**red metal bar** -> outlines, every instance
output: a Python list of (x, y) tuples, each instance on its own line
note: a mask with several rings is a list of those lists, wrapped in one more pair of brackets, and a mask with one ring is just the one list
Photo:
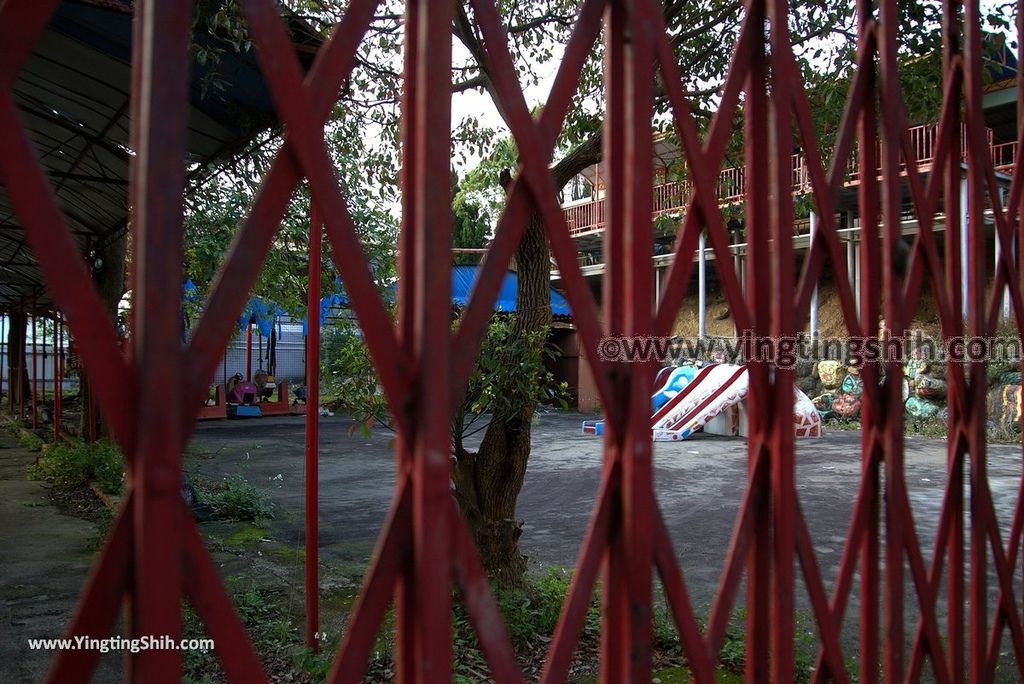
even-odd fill
[[(186, 144), (188, 95), (188, 61), (191, 25), (191, 4), (141, 0), (136, 20), (144, 38), (134, 67), (148, 86), (132, 92), (140, 117), (131, 124), (138, 129), (139, 153), (132, 158), (131, 197), (135, 206), (134, 251), (136, 280), (133, 304), (140, 312), (133, 338), (139, 385), (138, 429), (138, 451), (132, 476), (135, 491), (134, 575), (131, 625), (136, 634), (157, 634), (179, 639), (182, 631), (181, 601), (183, 578), (181, 562), (185, 536), (192, 523), (182, 525), (184, 508), (180, 494), (183, 441), (181, 432), (183, 350), (180, 341), (180, 284), (182, 280), (182, 209), (185, 170), (182, 152)], [(132, 659), (132, 675), (140, 681), (168, 681), (180, 679), (182, 652), (149, 650)]]
[[(948, 491), (947, 514), (950, 518), (949, 530), (944, 542), (948, 553), (947, 597), (948, 613), (947, 617), (948, 659), (950, 671), (958, 678), (965, 670), (965, 610), (964, 504), (963, 491), (966, 443), (961, 437), (968, 408), (964, 403), (966, 392), (963, 387), (949, 396), (947, 430), (958, 437), (947, 441), (947, 487)], [(953, 131), (960, 131), (960, 94), (962, 90), (961, 48), (960, 44), (962, 32), (958, 3), (944, 2), (943, 7), (942, 33), (943, 41), (943, 65), (947, 87), (955, 88), (956, 98), (944, 101)], [(961, 247), (959, 239), (947, 231), (944, 271), (949, 314), (955, 314), (955, 325), (943, 331), (949, 337), (962, 332), (961, 271)], [(945, 213), (947, 217), (960, 217), (960, 185), (962, 174), (959, 156), (952, 153), (941, 170)], [(947, 366), (947, 378), (963, 379), (966, 375), (962, 362), (955, 360)], [(951, 135), (954, 141), (960, 137)]]
[[(859, 73), (864, 73), (865, 86), (860, 99), (846, 114), (857, 118), (857, 144), (856, 157), (860, 182), (858, 186), (858, 212), (861, 227), (860, 262), (862, 285), (858, 310), (862, 335), (876, 335), (878, 312), (878, 248), (876, 236), (878, 231), (877, 160), (875, 93), (877, 80), (874, 56), (877, 40), (877, 33), (871, 0), (859, 0), (856, 7), (861, 49), (870, 48), (870, 53), (860, 65)], [(877, 430), (884, 413), (877, 401), (878, 372), (873, 366), (864, 370), (863, 375), (867, 399), (862, 404), (861, 460), (862, 464), (862, 502), (865, 518), (863, 532), (859, 539), (848, 538), (848, 546), (858, 545), (861, 559), (860, 577), (859, 675), (862, 682), (877, 682), (879, 672), (879, 591), (880, 581), (879, 560), (880, 490), (881, 451), (877, 438)], [(873, 40), (866, 40), (869, 33)]]
[[(748, 19), (754, 28), (754, 42), (746, 91), (747, 100), (744, 109), (744, 138), (748, 177), (746, 184), (746, 223), (748, 234), (747, 306), (752, 313), (754, 335), (766, 336), (770, 333), (772, 253), (769, 246), (769, 160), (764, 142), (768, 140), (769, 104), (767, 94), (768, 65), (764, 31), (766, 9), (763, 0), (748, 4)], [(746, 674), (748, 681), (763, 681), (769, 678), (771, 621), (770, 608), (771, 539), (769, 473), (767, 469), (756, 469), (755, 465), (761, 458), (771, 463), (771, 454), (765, 442), (771, 417), (769, 370), (765, 362), (748, 363), (748, 375), (751, 388), (748, 398), (748, 466), (751, 487), (759, 491), (754, 517), (751, 547), (747, 559), (747, 610), (746, 627), (747, 641)], [(763, 473), (759, 479), (753, 478), (758, 472)]]
[(306, 360), (305, 470), (305, 577), (306, 641), (308, 646), (315, 651), (319, 650), (318, 548), (318, 479), (319, 427), (320, 304), (322, 225), (314, 204), (311, 208), (307, 297)]
[(415, 635), (419, 682), (451, 680), (451, 619), (450, 592), (437, 589), (451, 587), (452, 534), (445, 513), (450, 505), (450, 354), (450, 279), (451, 217), (449, 203), (435, 200), (450, 197), (451, 117), (451, 32), (454, 4), (445, 0), (421, 0), (419, 35), (431, 38), (432, 44), (421, 43), (416, 76), (418, 80), (414, 117), (416, 187), (409, 189), (416, 194), (416, 215), (414, 220), (416, 256), (415, 345), (419, 366), (416, 392), (417, 422), (412, 465), (413, 487), (413, 577), (415, 584)]
[[(772, 550), (771, 641), (773, 682), (794, 681), (795, 594), (794, 559), (797, 524), (794, 445), (794, 432), (790, 419), (794, 393), (795, 371), (780, 365), (774, 369), (772, 388), (772, 414), (769, 432), (771, 454)], [(789, 8), (787, 0), (772, 0), (766, 11), (772, 28), (770, 43), (772, 67), (770, 86), (773, 99), (769, 129), (771, 175), (769, 184), (774, 198), (768, 218), (775, 256), (772, 290), (777, 301), (785, 301), (795, 281), (795, 260), (793, 244), (793, 199), (792, 194), (794, 161), (790, 150), (792, 142), (791, 90), (801, 77), (791, 61), (780, 58), (792, 49), (788, 25)], [(792, 338), (796, 335), (793, 306), (774, 307), (770, 330), (775, 339)]]
[[(649, 335), (653, 320), (653, 276), (648, 245), (653, 244), (653, 178), (649, 166), (638, 161), (653, 159), (654, 47), (654, 23), (648, 11), (620, 0), (627, 13), (629, 42), (625, 49), (626, 102), (624, 118), (627, 123), (623, 165), (625, 173), (624, 239), (629, 249), (624, 259), (627, 289), (622, 293), (626, 308), (625, 329), (629, 335)], [(652, 632), (652, 578), (656, 524), (649, 400), (655, 368), (652, 363), (635, 363), (631, 365), (629, 387), (621, 393), (629, 406), (628, 415), (624, 417), (622, 453), (623, 475), (623, 544), (625, 548), (628, 583), (628, 674), (630, 680), (639, 682), (651, 680)]]
[[(415, 358), (416, 328), (415, 308), (417, 280), (416, 273), (417, 264), (414, 222), (417, 215), (416, 194), (407, 190), (418, 186), (417, 175), (414, 116), (417, 90), (417, 79), (408, 76), (416, 73), (420, 49), (419, 24), (420, 4), (408, 1), (405, 5), (403, 66), (404, 72), (400, 125), (401, 153), (400, 184), (403, 189), (398, 259), (397, 313), (397, 340), (406, 358)], [(405, 683), (415, 681), (416, 661), (415, 630), (415, 586), (412, 576), (410, 558), (405, 558), (394, 591), (396, 680)], [(412, 457), (412, 444), (401, 432), (396, 440), (395, 454), (396, 468), (399, 473), (409, 473)], [(483, 267), (472, 297), (477, 296), (486, 271)], [(467, 312), (459, 329), (460, 334), (466, 322)], [(453, 366), (453, 376), (458, 377), (458, 370)], [(458, 337), (452, 344), (458, 350)], [(460, 354), (456, 351), (453, 355), (457, 362)], [(406, 520), (411, 521), (411, 512), (407, 512)], [(492, 248), (500, 235), (496, 233)], [(492, 257), (484, 255), (485, 263)]]
[[(607, 86), (607, 101), (605, 109), (603, 145), (607, 183), (607, 228), (603, 246), (606, 267), (601, 288), (610, 295), (603, 298), (604, 327), (610, 335), (625, 335), (625, 311), (628, 306), (626, 281), (629, 265), (624, 252), (627, 220), (625, 202), (627, 188), (625, 163), (627, 119), (627, 10), (622, 2), (610, 2), (605, 15), (605, 50), (604, 79)], [(629, 681), (631, 660), (630, 611), (631, 607), (621, 515), (622, 488), (621, 484), (613, 515), (614, 526), (609, 532), (603, 565), (601, 650), (600, 673), (603, 681)], [(612, 463), (621, 462), (623, 426), (619, 418), (606, 421), (607, 435), (604, 439), (605, 470), (609, 471)], [(620, 383), (613, 391), (611, 403), (629, 406)]]

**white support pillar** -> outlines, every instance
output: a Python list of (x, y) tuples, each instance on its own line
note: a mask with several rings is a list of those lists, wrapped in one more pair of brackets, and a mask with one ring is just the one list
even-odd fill
[(661, 293), (660, 293), (662, 277), (661, 272), (662, 270), (656, 264), (654, 267), (654, 310), (656, 312), (660, 304), (661, 297)]
[(853, 276), (851, 282), (853, 290), (852, 294), (854, 298), (857, 314), (860, 315), (861, 311), (861, 295), (862, 289), (861, 266), (861, 257), (859, 247), (859, 240), (857, 241), (852, 241), (850, 245), (850, 250), (853, 256), (852, 266)]
[[(856, 232), (851, 231), (848, 235), (847, 244), (847, 275), (848, 281), (852, 290), (852, 295), (854, 300), (855, 310), (859, 316), (860, 308), (859, 265), (858, 261), (859, 255), (857, 244)], [(854, 219), (848, 214), (847, 226), (853, 227)]]
[(706, 335), (706, 238), (702, 231), (699, 241), (698, 266), (698, 275), (699, 337), (702, 341)]
[[(810, 308), (810, 334), (812, 339), (816, 339), (818, 335), (819, 294), (819, 289), (817, 279), (813, 290)], [(810, 240), (808, 254), (813, 249), (817, 227), (817, 218), (816, 213), (812, 211), (809, 216), (810, 234)]]
[[(1010, 315), (1010, 303), (1008, 286), (1005, 286), (1000, 294), (1000, 313), (999, 322), (1001, 323), (1009, 319)], [(999, 269), (1003, 246), (998, 234), (998, 230), (994, 229), (994, 263), (995, 269), (993, 275), (995, 276)], [(1007, 188), (1003, 185), (999, 185), (999, 207), (1004, 210), (1006, 206), (1007, 192)], [(1014, 231), (1011, 243), (1011, 259), (1016, 255), (1016, 235)]]
[(960, 203), (960, 224), (961, 290), (962, 318), (966, 320), (968, 313), (968, 303), (969, 299), (968, 288), (968, 269), (969, 265), (968, 258), (969, 253), (968, 244), (969, 238), (968, 185), (966, 175), (961, 178)]
[[(745, 286), (746, 280), (744, 262), (744, 258), (738, 247), (734, 258), (737, 277), (737, 281), (739, 282), (741, 291), (745, 294)], [(740, 331), (734, 315), (733, 320), (734, 336), (738, 338), (740, 335)]]

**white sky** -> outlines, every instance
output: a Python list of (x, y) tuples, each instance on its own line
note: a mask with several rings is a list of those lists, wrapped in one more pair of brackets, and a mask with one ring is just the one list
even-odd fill
[[(466, 118), (477, 118), (482, 126), (496, 129), (498, 136), (508, 135), (508, 130), (496, 109), (488, 93), (473, 90), (455, 94), (452, 99), (452, 131)], [(540, 72), (539, 84), (527, 87), (523, 90), (529, 109), (546, 101), (554, 80), (564, 46), (560, 46), (546, 66), (547, 73)], [(469, 53), (461, 43), (453, 36), (453, 62), (458, 64), (469, 60)], [(980, 8), (983, 17), (1005, 4), (1005, 0), (980, 0)], [(465, 163), (455, 160), (456, 168), (461, 172), (472, 167), (481, 160), (478, 156), (470, 152)], [(1010, 39), (1015, 49), (1017, 37), (1012, 15), (1010, 18)]]

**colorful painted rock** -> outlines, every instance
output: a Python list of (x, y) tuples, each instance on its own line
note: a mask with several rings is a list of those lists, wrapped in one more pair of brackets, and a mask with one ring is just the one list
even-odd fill
[(841, 386), (841, 392), (848, 395), (851, 395), (858, 399), (863, 392), (863, 382), (859, 377), (849, 373), (844, 379)]
[(930, 365), (928, 361), (924, 359), (913, 358), (906, 363), (906, 377), (912, 380), (919, 376), (928, 372)]
[(818, 363), (818, 376), (821, 381), (822, 385), (825, 389), (835, 389), (839, 387), (841, 380), (841, 372), (842, 366), (839, 361), (827, 360)]
[(990, 417), (994, 419), (1002, 429), (1015, 431), (1020, 429), (1021, 409), (1021, 384), (1011, 384), (997, 387), (990, 390), (988, 400)]
[(821, 418), (816, 408), (806, 394), (799, 390), (795, 390), (794, 407), (793, 414), (795, 437), (821, 437), (823, 433)]
[(931, 418), (937, 415), (941, 407), (939, 404), (919, 396), (915, 396), (908, 399), (905, 404), (906, 412), (910, 415), (917, 418)]
[(812, 402), (819, 413), (825, 413), (831, 411), (833, 400), (835, 395), (831, 392), (827, 392), (813, 398)]
[(851, 419), (859, 418), (861, 407), (861, 401), (859, 397), (851, 394), (839, 394), (833, 399), (831, 408), (834, 413), (842, 418)]
[(1021, 385), (1021, 371), (1009, 371), (1000, 375), (999, 380), (1000, 384), (1006, 384)]
[(914, 379), (914, 393), (919, 397), (930, 399), (936, 399), (946, 397), (947, 385), (944, 379), (921, 374)]

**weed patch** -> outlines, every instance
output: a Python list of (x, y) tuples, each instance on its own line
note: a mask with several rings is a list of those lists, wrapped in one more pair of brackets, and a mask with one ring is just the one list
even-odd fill
[(267, 494), (262, 491), (239, 475), (230, 475), (221, 480), (212, 482), (198, 480), (194, 483), (200, 500), (209, 503), (216, 511), (221, 518), (243, 522), (257, 523), (274, 517), (272, 504)]
[(116, 495), (121, 491), (124, 472), (123, 467), (123, 459), (118, 449), (111, 441), (101, 441), (91, 444), (80, 442), (63, 441), (51, 445), (37, 462), (29, 468), (29, 478), (49, 481), (64, 487), (76, 487), (95, 482), (105, 494)]

